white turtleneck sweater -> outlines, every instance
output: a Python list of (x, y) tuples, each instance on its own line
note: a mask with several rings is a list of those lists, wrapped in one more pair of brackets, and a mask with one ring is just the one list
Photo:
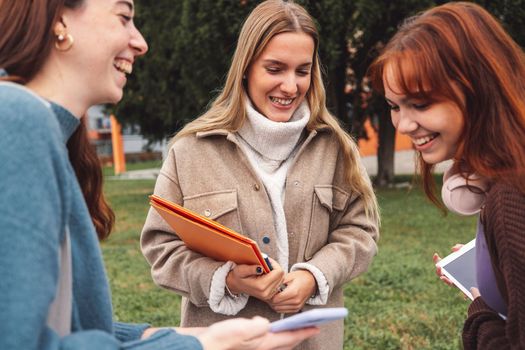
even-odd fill
[[(274, 257), (285, 271), (289, 271), (288, 262), (289, 253), (288, 246), (288, 236), (284, 206), (284, 196), (287, 173), (300, 146), (303, 132), (310, 118), (310, 111), (306, 101), (299, 106), (288, 122), (273, 122), (255, 110), (249, 101), (247, 101), (247, 119), (237, 134), (240, 147), (247, 157), (256, 174), (264, 185), (270, 201), (274, 222), (274, 226), (277, 237), (277, 244), (278, 256)], [(235, 267), (234, 262), (228, 262), (216, 271), (212, 280), (209, 302), (211, 309), (215, 312), (230, 315), (234, 315), (244, 308), (248, 300), (248, 295), (241, 294), (237, 297), (233, 297), (225, 293), (226, 277), (229, 271)], [(329, 287), (326, 279), (322, 272), (314, 266), (306, 263), (292, 265), (291, 272), (302, 268), (314, 274), (318, 287), (318, 293), (307, 302), (313, 305), (322, 305), (327, 303)]]

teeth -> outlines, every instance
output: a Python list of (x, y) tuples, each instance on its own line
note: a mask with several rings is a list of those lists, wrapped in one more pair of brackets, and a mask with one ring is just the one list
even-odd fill
[(438, 134), (434, 134), (434, 135), (422, 137), (422, 138), (413, 139), (413, 143), (419, 146), (423, 145), (429, 142), (438, 136), (436, 135)]
[(295, 99), (287, 99), (272, 97), (270, 97), (271, 101), (285, 106), (290, 105), (293, 101)]
[(128, 61), (120, 59), (114, 62), (114, 66), (120, 71), (127, 74), (131, 74), (132, 72), (132, 64)]

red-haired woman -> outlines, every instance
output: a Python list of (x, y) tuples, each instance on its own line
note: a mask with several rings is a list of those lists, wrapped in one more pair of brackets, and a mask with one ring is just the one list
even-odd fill
[(495, 18), (477, 4), (458, 2), (436, 7), (406, 21), (368, 71), (376, 88), (384, 94), (391, 109), (392, 122), (399, 132), (410, 136), (418, 153), (425, 191), (430, 199), (437, 204), (431, 173), (434, 164), (453, 158), (453, 166), (446, 174), (442, 192), (444, 204), (454, 211), (465, 214), (480, 213), (476, 238), (477, 280), (479, 289), (473, 290), (474, 300), (470, 306), (463, 331), (463, 342), (466, 349), (496, 349), (525, 347), (525, 221), (525, 57), (523, 51), (509, 36)]

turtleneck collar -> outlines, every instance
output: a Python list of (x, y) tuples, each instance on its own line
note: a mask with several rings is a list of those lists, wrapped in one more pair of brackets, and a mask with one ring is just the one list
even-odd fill
[(282, 161), (287, 159), (299, 141), (300, 137), (310, 118), (310, 110), (307, 102), (303, 101), (293, 114), (288, 122), (274, 122), (255, 110), (255, 109), (248, 98), (246, 102), (247, 114), (247, 119), (237, 133), (243, 139), (253, 148), (262, 155), (269, 159)]
[(51, 108), (57, 117), (62, 132), (63, 138), (64, 143), (66, 143), (77, 128), (80, 124), (80, 120), (76, 117), (69, 111), (63, 107), (55, 103), (51, 102)]

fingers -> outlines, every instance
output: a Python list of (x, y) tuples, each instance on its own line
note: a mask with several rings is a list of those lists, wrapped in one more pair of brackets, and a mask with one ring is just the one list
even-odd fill
[[(441, 260), (440, 256), (436, 253), (434, 253), (433, 257), (433, 261), (435, 265)], [(436, 268), (435, 272), (437, 276), (441, 278), (442, 274), (441, 267), (436, 266)]]
[(250, 295), (264, 301), (271, 299), (277, 292), (279, 287), (282, 283), (284, 276), (284, 272), (277, 263), (276, 268), (267, 274), (263, 274), (261, 266), (249, 265), (238, 265), (229, 273), (226, 280), (227, 284), (231, 291), (235, 293), (240, 292)]
[(197, 336), (205, 350), (212, 349), (236, 350), (245, 349), (256, 349), (260, 343), (264, 341), (269, 331), (269, 320), (259, 317), (254, 317), (253, 319), (237, 318), (224, 321), (213, 324), (207, 328), (205, 332)]
[(255, 316), (245, 324), (239, 326), (243, 328), (247, 328), (251, 330), (248, 332), (247, 337), (245, 340), (249, 340), (261, 337), (265, 335), (269, 330), (269, 321), (265, 318), (259, 316)]
[(316, 327), (310, 327), (297, 330), (275, 333), (269, 333), (265, 340), (259, 349), (285, 350), (289, 350), (294, 348), (304, 340), (315, 335), (319, 333), (319, 329)]
[(303, 307), (307, 299), (294, 286), (290, 286), (292, 287), (287, 288), (281, 292), (274, 295), (272, 299), (268, 303), (274, 311), (281, 313), (296, 313), (300, 311)]
[(474, 300), (475, 298), (476, 300), (476, 298), (481, 296), (478, 288), (472, 287), (470, 290)]
[[(453, 282), (449, 280), (446, 276), (443, 275), (441, 267), (437, 266), (436, 267), (435, 272), (436, 274), (440, 279), (442, 281), (446, 284), (450, 286), (454, 285), (453, 284)], [(435, 265), (436, 264), (441, 260), (440, 256), (436, 253), (434, 253), (433, 257), (433, 261)]]
[(262, 267), (257, 265), (238, 265), (232, 270), (236, 277), (243, 278), (245, 278), (253, 276), (257, 276), (262, 275), (263, 271)]
[(277, 304), (273, 305), (273, 304), (270, 305), (275, 312), (288, 314), (289, 313), (297, 313), (301, 311), (304, 305), (303, 303), (298, 301), (293, 300), (289, 303), (283, 304)]
[(300, 311), (306, 302), (317, 290), (315, 279), (311, 273), (305, 270), (300, 270), (289, 273), (285, 280), (287, 283), (287, 287), (281, 292), (275, 295), (268, 303), (275, 311), (283, 313), (294, 313)]
[(440, 279), (442, 281), (449, 286), (453, 286), (455, 284), (452, 281), (445, 276), (441, 274)]
[(458, 243), (454, 245), (451, 249), (451, 252), (452, 250), (454, 252), (459, 250), (465, 245), (463, 244)]

